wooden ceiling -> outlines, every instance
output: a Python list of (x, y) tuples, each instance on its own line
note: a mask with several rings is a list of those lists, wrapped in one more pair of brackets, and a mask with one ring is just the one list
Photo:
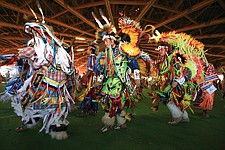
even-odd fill
[[(206, 55), (209, 61), (210, 62), (215, 63), (219, 62), (225, 67), (225, 4), (224, 0), (39, 0), (45, 16), (46, 23), (52, 26), (58, 38), (69, 44), (73, 39), (76, 45), (75, 49), (85, 48), (86, 50), (88, 44), (94, 40), (95, 36), (95, 32), (98, 27), (91, 14), (92, 10), (100, 20), (99, 8), (101, 8), (105, 14), (116, 27), (120, 16), (119, 13), (123, 12), (132, 19), (139, 21), (142, 28), (148, 24), (154, 25), (160, 32), (170, 31), (175, 30), (179, 32), (184, 32), (193, 36), (205, 45)], [(19, 48), (24, 47), (24, 41), (31, 37), (24, 32), (24, 24), (35, 19), (29, 9), (29, 6), (41, 17), (36, 4), (36, 0), (0, 0), (0, 54), (10, 54), (17, 53)], [(88, 56), (85, 51), (75, 51), (75, 64), (82, 72), (86, 70), (87, 58)], [(147, 43), (147, 40), (141, 40), (139, 47), (144, 51), (148, 53), (152, 59), (156, 59), (157, 53), (154, 49), (156, 45)], [(78, 36), (87, 39), (85, 40), (79, 40)]]

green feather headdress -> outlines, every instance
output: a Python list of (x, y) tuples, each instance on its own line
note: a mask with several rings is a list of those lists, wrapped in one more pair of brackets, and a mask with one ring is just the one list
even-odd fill
[(204, 44), (196, 40), (192, 37), (191, 36), (184, 33), (176, 33), (176, 31), (171, 31), (173, 32), (164, 32), (159, 35), (156, 39), (157, 42), (162, 41), (168, 42), (168, 44), (169, 44), (176, 47), (180, 52), (185, 54), (191, 57), (194, 55), (200, 58), (202, 58), (207, 64), (207, 60), (205, 56), (204, 45)]

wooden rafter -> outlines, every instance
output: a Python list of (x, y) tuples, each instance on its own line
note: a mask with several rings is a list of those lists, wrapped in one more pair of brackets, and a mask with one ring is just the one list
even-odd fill
[(193, 36), (197, 39), (203, 39), (208, 38), (212, 38), (225, 37), (225, 33), (219, 33), (215, 34), (203, 35), (201, 35)]
[(152, 54), (157, 55), (159, 52), (153, 49), (145, 48), (143, 48), (145, 47), (141, 48), (141, 50), (144, 50)]
[(88, 57), (89, 56), (86, 55), (82, 56), (78, 58), (75, 57), (75, 62), (76, 62)]
[[(22, 26), (18, 26), (16, 25), (3, 22), (0, 22), (0, 26), (11, 27), (11, 28), (20, 29), (24, 29), (24, 27)], [(6, 36), (2, 36), (1, 38), (0, 36), (0, 39), (15, 40), (24, 40), (27, 38), (21, 37)], [(57, 35), (65, 36), (67, 37), (71, 37), (71, 39), (76, 37), (76, 36), (69, 34), (65, 34), (57, 32), (53, 32)], [(73, 41), (76, 43), (84, 43), (87, 41), (75, 40)], [(64, 40), (64, 42), (70, 43), (72, 41), (68, 40)], [(85, 38), (87, 39), (85, 40), (91, 41), (94, 39)]]
[(23, 33), (21, 29), (18, 29), (19, 34), (22, 38), (23, 37)]
[(0, 51), (6, 51), (4, 52), (8, 51), (17, 50), (17, 49), (22, 47), (23, 46), (19, 47), (14, 47), (6, 48), (8, 47), (0, 48)]
[(115, 25), (112, 12), (109, 0), (104, 0), (105, 2), (106, 8), (109, 15), (110, 20), (113, 25)]
[(63, 7), (68, 10), (73, 14), (79, 18), (92, 27), (97, 30), (98, 29), (97, 26), (96, 27), (94, 23), (90, 21), (79, 12), (68, 5), (65, 4), (64, 0), (54, 0)]
[[(225, 36), (222, 38), (221, 38), (217, 44), (220, 44), (224, 42), (225, 38)], [(222, 50), (222, 48), (220, 52), (217, 52), (217, 54), (221, 54), (225, 53), (225, 49)], [(212, 47), (208, 49), (208, 51), (214, 48), (212, 48)]]
[(4, 22), (0, 22), (0, 26), (8, 27), (18, 29), (24, 29), (24, 27), (20, 25), (17, 25)]
[(151, 57), (156, 58), (158, 56), (156, 55), (148, 52), (151, 52), (151, 50), (147, 49), (143, 49), (144, 52), (147, 52)]
[(147, 2), (145, 1), (139, 1), (125, 0), (110, 0), (110, 3), (114, 5), (135, 5), (133, 6), (137, 5), (135, 6), (140, 5), (147, 5)]
[[(8, 23), (2, 22), (0, 22), (0, 26), (8, 27), (18, 29), (24, 29), (24, 27), (20, 25), (16, 25)], [(72, 37), (72, 38), (77, 36), (69, 34), (68, 34), (56, 32), (53, 32), (57, 35), (59, 35), (68, 37)], [(89, 41), (93, 41), (93, 39), (84, 37), (80, 37), (83, 38), (84, 38)]]
[(7, 40), (8, 42), (17, 47), (21, 46), (20, 45), (16, 43), (16, 42), (11, 40)]
[[(153, 4), (153, 8), (154, 7), (167, 11), (178, 14), (183, 13), (181, 11), (174, 9), (166, 7), (161, 5), (155, 4)], [(183, 16), (186, 18), (191, 22), (195, 24), (198, 24), (198, 22), (197, 22), (193, 19), (190, 17), (186, 15)]]
[[(222, 52), (218, 52), (217, 55), (223, 55), (224, 56), (223, 52), (224, 54), (225, 52), (225, 48), (222, 48), (224, 49), (220, 51)], [(225, 37), (221, 38), (217, 44), (221, 44), (225, 39)], [(214, 62), (218, 60), (222, 60), (224, 58), (221, 58), (217, 59), (209, 59)], [(211, 47), (207, 50), (210, 51), (215, 47)], [(212, 54), (211, 56), (213, 57)]]
[(53, 19), (60, 16), (61, 15), (62, 15), (68, 12), (68, 10), (66, 9), (50, 17), (50, 19)]
[(48, 9), (53, 13), (55, 14), (56, 12), (55, 13), (56, 9), (55, 11), (54, 8), (50, 6), (47, 2), (47, 1), (44, 0), (43, 2)]
[(225, 18), (222, 18), (212, 21), (204, 23), (197, 25), (190, 26), (182, 28), (176, 30), (177, 32), (181, 32), (195, 29), (206, 27), (219, 24), (225, 23)]
[(20, 16), (20, 13), (18, 11), (16, 21), (16, 25), (18, 25)]
[(205, 47), (209, 47), (213, 48), (211, 47), (216, 48), (224, 48), (225, 50), (225, 45), (221, 45), (217, 44), (213, 45), (215, 44), (205, 44)]
[[(158, 23), (156, 21), (148, 19), (141, 19), (144, 21), (148, 23), (154, 24)], [(176, 30), (167, 25), (163, 26), (168, 29), (174, 31), (172, 30)]]
[(17, 40), (21, 41), (27, 39), (23, 37), (9, 36), (2, 36), (1, 38), (0, 36), (0, 41), (1, 39), (10, 40)]
[(166, 20), (154, 26), (157, 28), (158, 28), (173, 21), (185, 16), (186, 15), (187, 15), (202, 8), (211, 4), (216, 1), (214, 0), (206, 0), (202, 2), (195, 5), (190, 8), (183, 11), (182, 13), (178, 14), (177, 14)]
[(225, 55), (221, 55), (208, 53), (205, 53), (206, 56), (211, 56), (216, 57), (225, 58)]
[(222, 0), (217, 0), (217, 1), (224, 10), (225, 10), (225, 2)]
[(22, 6), (21, 4), (20, 8), (24, 8), (25, 7), (34, 1), (32, 0), (26, 0), (26, 1)]
[[(69, 28), (78, 32), (86, 34), (90, 36), (94, 36), (94, 35), (87, 32), (86, 32), (74, 27), (72, 27), (66, 24), (56, 20), (47, 18), (45, 16), (45, 20), (48, 22), (53, 23), (57, 25), (62, 26), (66, 28)], [(15, 5), (7, 3), (4, 1), (0, 1), (0, 5), (2, 6), (13, 10), (16, 11), (32, 16), (34, 15), (28, 10), (21, 9)], [(40, 16), (41, 18), (41, 16), (37, 14), (39, 18)]]
[[(82, 4), (79, 5), (74, 7), (74, 9), (81, 9), (90, 7), (94, 7), (103, 5), (106, 3), (103, 1), (97, 1), (99, 2), (95, 2)], [(111, 2), (110, 1), (110, 3), (111, 3)]]
[(86, 42), (87, 41), (93, 41), (94, 39), (95, 38), (90, 38), (86, 37), (78, 36), (70, 34), (57, 32), (54, 32), (55, 35), (63, 36), (68, 37), (74, 38), (77, 37), (84, 38)]
[(157, 0), (149, 0), (151, 1), (147, 2), (147, 4), (143, 9), (135, 20), (137, 22), (139, 22), (143, 17), (146, 13), (152, 6), (156, 1)]

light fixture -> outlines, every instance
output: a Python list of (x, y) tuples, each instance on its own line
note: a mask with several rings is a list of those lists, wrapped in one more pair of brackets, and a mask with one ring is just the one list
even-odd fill
[(76, 40), (87, 40), (85, 38), (79, 37), (75, 37)]
[(76, 51), (84, 51), (86, 49), (83, 48), (79, 48), (81, 49), (77, 49)]

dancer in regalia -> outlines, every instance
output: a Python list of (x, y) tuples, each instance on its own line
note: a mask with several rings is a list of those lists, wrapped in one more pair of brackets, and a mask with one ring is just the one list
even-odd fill
[[(86, 73), (82, 78), (81, 80), (83, 85), (88, 86), (86, 87), (90, 89), (87, 94), (83, 99), (79, 107), (79, 109), (82, 109), (82, 116), (91, 115), (97, 115), (98, 109), (98, 105), (97, 96), (98, 86), (96, 86), (96, 79), (99, 73), (95, 66), (97, 50), (97, 45), (96, 43), (92, 43), (88, 46), (88, 50), (87, 50), (90, 55), (88, 58), (87, 72)], [(80, 98), (81, 97), (77, 98), (80, 99)]]
[(201, 98), (202, 100), (200, 104), (199, 103), (199, 108), (203, 110), (203, 114), (202, 114), (204, 118), (208, 118), (209, 117), (208, 112), (213, 109), (214, 99), (214, 94), (217, 89), (214, 85), (214, 83), (213, 82), (219, 79), (214, 67), (213, 64), (209, 63), (207, 64), (203, 62), (204, 70), (205, 71), (204, 82), (202, 82), (200, 86), (201, 86), (202, 93)]
[(52, 138), (60, 140), (68, 138), (67, 131), (68, 126), (69, 122), (66, 120), (70, 107), (71, 109), (74, 103), (72, 98), (69, 93), (67, 87), (67, 81), (68, 77), (73, 73), (72, 61), (70, 55), (66, 51), (63, 46), (64, 44), (59, 41), (53, 34), (52, 28), (45, 24), (43, 13), (40, 7), (39, 8), (42, 15), (42, 22), (39, 22), (36, 17), (36, 22), (30, 22), (26, 23), (24, 27), (26, 33), (32, 35), (32, 39), (28, 42), (27, 47), (23, 48), (20, 52), (18, 56), (19, 58), (28, 60), (30, 65), (29, 72), (30, 70), (30, 76), (24, 82), (23, 86), (17, 91), (17, 95), (12, 102), (12, 106), (13, 106), (17, 115), (22, 117), (22, 125), (15, 130), (20, 131), (25, 129), (37, 126), (38, 120), (42, 119), (42, 127), (40, 131), (46, 130), (44, 132), (50, 134)]
[[(146, 62), (150, 60), (149, 56), (142, 54), (141, 56), (141, 52), (137, 45), (138, 41), (141, 36), (142, 31), (138, 23), (131, 19), (127, 17), (121, 18), (119, 20), (120, 34), (120, 38), (118, 35), (114, 26), (108, 22), (104, 16), (102, 15), (107, 24), (102, 25), (98, 19), (93, 15), (99, 25), (99, 29), (96, 33), (96, 39), (104, 42), (105, 46), (104, 51), (99, 54), (96, 60), (96, 65), (99, 70), (104, 76), (102, 81), (101, 98), (100, 100), (103, 107), (105, 113), (101, 120), (105, 125), (101, 128), (101, 132), (106, 132), (112, 129), (119, 129), (126, 128), (126, 118), (130, 120), (131, 115), (126, 114), (125, 109), (127, 107), (129, 108), (134, 106), (134, 95), (140, 95), (140, 67), (137, 61), (137, 57), (144, 58)], [(133, 78), (128, 74), (133, 73)], [(127, 70), (130, 68), (130, 72)], [(131, 82), (132, 79), (135, 82)]]
[(193, 112), (190, 106), (191, 102), (195, 100), (199, 85), (204, 81), (204, 72), (203, 67), (201, 63), (203, 61), (206, 63), (208, 63), (205, 57), (204, 52), (204, 45), (190, 36), (184, 33), (178, 33), (174, 32), (167, 32), (160, 34), (158, 34), (156, 40), (159, 44), (158, 51), (159, 49), (159, 57), (156, 62), (158, 69), (158, 80), (157, 78), (158, 87), (155, 91), (158, 97), (156, 95), (153, 103), (156, 104), (158, 100), (162, 101), (166, 105), (170, 111), (172, 116), (172, 120), (167, 123), (171, 124), (176, 124), (180, 122), (190, 122), (187, 111), (188, 107), (190, 111)]

